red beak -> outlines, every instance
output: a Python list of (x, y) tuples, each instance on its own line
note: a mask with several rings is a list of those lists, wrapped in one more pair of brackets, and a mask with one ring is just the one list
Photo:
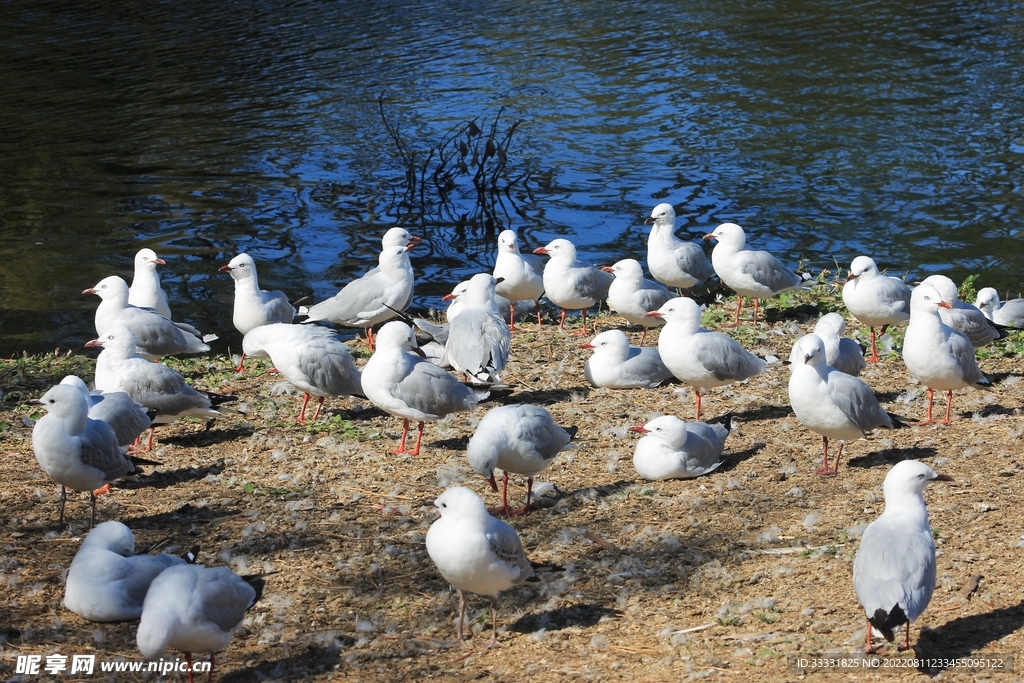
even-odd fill
[(601, 266), (600, 268), (599, 266), (599, 270), (609, 273), (613, 273), (614, 272), (611, 266)]
[(642, 425), (637, 425), (629, 427), (627, 431), (636, 433), (645, 434), (649, 433), (649, 430)]
[(534, 254), (538, 254), (545, 255), (549, 253), (547, 249), (543, 247), (539, 247), (533, 251)]
[(449, 294), (442, 297), (442, 301), (450, 301), (456, 299), (456, 295), (452, 294)]
[(153, 261), (155, 264), (162, 265), (166, 265), (166, 263), (163, 259), (159, 258), (158, 258)]
[(644, 317), (658, 318), (662, 318), (663, 316), (659, 311), (655, 310), (656, 311), (651, 311), (647, 313), (646, 313)]
[(716, 239), (716, 237), (712, 234), (705, 234), (702, 239), (705, 240), (709, 240)]
[(417, 239), (409, 242), (406, 246), (407, 251), (410, 251), (415, 247), (418, 242), (423, 241), (421, 240)]
[(86, 348), (97, 347), (103, 346), (102, 345), (99, 339), (95, 339), (87, 342), (84, 345)]
[(82, 295), (89, 294), (97, 294), (96, 290), (92, 288), (89, 288), (82, 291)]
[(652, 215), (651, 217), (649, 217), (644, 221), (644, 225), (654, 224), (655, 219)]
[(596, 348), (589, 342), (588, 342), (581, 344), (581, 348), (588, 349), (592, 349)]
[(231, 271), (232, 269), (229, 265), (225, 265), (218, 268), (219, 272), (224, 272)]
[(951, 305), (943, 301), (940, 301), (937, 305), (938, 307), (948, 309), (952, 309)]
[(951, 476), (944, 474), (940, 474), (934, 479), (937, 481), (948, 481), (950, 482), (955, 481)]
[(410, 236), (409, 240), (413, 243), (419, 243), (423, 241), (421, 237), (415, 236)]

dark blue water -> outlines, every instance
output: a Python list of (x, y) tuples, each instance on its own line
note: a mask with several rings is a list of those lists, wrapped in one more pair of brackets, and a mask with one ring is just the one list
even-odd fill
[[(327, 297), (374, 262), (383, 230), (398, 222), (429, 241), (412, 258), (419, 277), (416, 306), (434, 305), (459, 277), (491, 267), (496, 232), (514, 227), (530, 248), (567, 235), (596, 263), (645, 254), (643, 220), (661, 200), (675, 204), (684, 229), (697, 236), (724, 220), (743, 224), (753, 244), (814, 269), (843, 265), (862, 252), (899, 273), (983, 274), (979, 283), (1017, 292), (1024, 277), (1020, 229), (1024, 222), (1024, 7), (1002, 2), (615, 2), (367, 3), (109, 2), (71, 9), (65, 3), (6, 0), (0, 11), (0, 354), (75, 347), (91, 337), (95, 299), (78, 293), (110, 273), (130, 278), (133, 253), (147, 245), (169, 261), (161, 272), (176, 314), (238, 346), (229, 318), (233, 283), (216, 269), (242, 249), (257, 258), (262, 284), (298, 296)], [(474, 118), (487, 134), (495, 120), (498, 139), (519, 122), (506, 148), (507, 163), (480, 204), (468, 176), (456, 175), (444, 202), (429, 182), (421, 195), (409, 196), (408, 166), (380, 114), (382, 108), (415, 165), (434, 171), (428, 153), (450, 129)]]

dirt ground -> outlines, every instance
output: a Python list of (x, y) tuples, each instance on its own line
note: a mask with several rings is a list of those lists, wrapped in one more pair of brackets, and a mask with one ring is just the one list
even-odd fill
[[(489, 650), (489, 599), (470, 597), (473, 634), (464, 646), (453, 642), (458, 600), (427, 557), (423, 537), (437, 513), (424, 504), (455, 483), (471, 487), (491, 506), (500, 501), (465, 462), (465, 443), (489, 404), (428, 426), (422, 456), (391, 456), (401, 424), (362, 400), (329, 400), (327, 416), (305, 428), (293, 423), (301, 400), (256, 361), (239, 377), (224, 356), (179, 364), (196, 386), (235, 393), (241, 413), (219, 421), (210, 429), (188, 419), (159, 432), (152, 458), (162, 463), (135, 482), (122, 482), (98, 503), (98, 520), (118, 519), (134, 529), (138, 549), (169, 536), (168, 553), (198, 544), (203, 565), (228, 565), (240, 573), (267, 572), (265, 597), (250, 612), (228, 651), (218, 655), (215, 676), (223, 681), (578, 680), (793, 680), (803, 677), (790, 660), (855, 653), (862, 647), (865, 621), (852, 589), (852, 564), (862, 530), (882, 511), (881, 482), (893, 462), (919, 458), (956, 481), (932, 484), (926, 495), (939, 554), (937, 590), (911, 637), (917, 657), (1015, 656), (1024, 669), (1024, 504), (1020, 492), (1024, 395), (1017, 344), (997, 348), (980, 363), (996, 384), (994, 392), (961, 391), (955, 397), (953, 426), (899, 429), (849, 444), (837, 478), (817, 477), (822, 439), (799, 425), (787, 406), (788, 369), (777, 366), (748, 382), (707, 393), (706, 417), (733, 412), (736, 426), (727, 443), (726, 465), (704, 478), (656, 483), (640, 481), (630, 462), (637, 436), (625, 430), (666, 412), (693, 419), (693, 394), (674, 386), (628, 393), (590, 389), (582, 375), (588, 352), (554, 326), (525, 324), (513, 337), (513, 360), (503, 378), (516, 392), (502, 401), (543, 404), (563, 425), (578, 425), (580, 438), (538, 478), (549, 483), (534, 513), (512, 519), (533, 559), (563, 565), (567, 571), (501, 594), (498, 617), (502, 647)], [(60, 492), (33, 460), (28, 401), (71, 370), (92, 379), (88, 358), (51, 356), (2, 361), (1, 503), (7, 511), (0, 537), (0, 672), (5, 680), (37, 680), (13, 675), (17, 654), (85, 654), (139, 660), (133, 623), (89, 623), (63, 608), (63, 577), (88, 527), (88, 497), (69, 496), (70, 531), (55, 532)], [(925, 397), (895, 352), (862, 374), (891, 412), (917, 419), (924, 416)], [(739, 336), (750, 349), (787, 358), (794, 339), (811, 328), (810, 310), (768, 310), (770, 323), (741, 328)], [(836, 672), (827, 680), (868, 679), (1014, 680), (1015, 673), (967, 673), (948, 665)], [(108, 680), (155, 680), (156, 674), (120, 675)], [(525, 481), (515, 477), (514, 495), (522, 497)], [(620, 324), (615, 317), (598, 320), (602, 329)]]

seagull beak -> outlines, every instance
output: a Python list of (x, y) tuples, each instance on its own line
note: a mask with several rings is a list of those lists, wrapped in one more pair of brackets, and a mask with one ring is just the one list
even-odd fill
[(655, 218), (654, 216), (650, 216), (644, 221), (644, 225), (649, 225), (654, 223), (655, 222)]
[(100, 347), (103, 345), (99, 339), (94, 339), (85, 343), (84, 347), (89, 348), (96, 347)]
[(944, 301), (940, 301), (937, 305), (938, 307), (948, 309), (952, 309), (952, 306), (948, 303)]
[(659, 311), (655, 310), (656, 311), (651, 311), (647, 313), (646, 313), (644, 317), (657, 318), (662, 318), (663, 316)]
[(632, 432), (636, 433), (645, 434), (649, 433), (649, 430), (642, 425), (636, 425), (628, 428), (627, 432)]
[(449, 294), (442, 297), (442, 301), (450, 301), (455, 299), (457, 297), (453, 294)]
[(857, 278), (858, 277), (855, 273), (854, 275), (851, 271), (848, 276), (846, 280), (848, 282)]
[(715, 240), (716, 238), (714, 234), (712, 233), (708, 233), (710, 234), (705, 234), (702, 239), (705, 240)]
[(410, 236), (409, 238), (411, 243), (420, 243), (423, 241), (421, 237), (415, 236)]
[(221, 266), (218, 270), (220, 272), (227, 272), (232, 270), (232, 268), (228, 265), (223, 265), (225, 266)]
[(166, 261), (160, 258), (155, 258), (157, 259), (154, 259), (153, 263), (160, 265), (166, 265)]
[(607, 273), (612, 273), (614, 272), (611, 266), (600, 266), (598, 269)]
[(424, 351), (418, 347), (413, 347), (409, 350), (413, 353), (426, 360), (426, 355)]
[(493, 491), (496, 492), (498, 491), (498, 487), (495, 479), (493, 471), (492, 470), (489, 480), (489, 482), (491, 486)]
[(416, 245), (419, 241), (423, 241), (421, 240), (416, 240), (414, 241), (410, 241), (406, 246), (407, 251), (411, 251)]
[(539, 247), (532, 252), (535, 254), (539, 254), (544, 255), (549, 254), (548, 250), (547, 249), (543, 247)]
[(497, 277), (499, 278), (495, 278), (495, 284), (499, 284), (505, 281), (505, 278), (503, 277)]
[(89, 294), (97, 294), (96, 290), (92, 288), (89, 288), (82, 291), (82, 295)]
[(586, 343), (581, 344), (580, 348), (588, 349), (592, 349), (596, 348), (589, 342), (586, 342)]
[(955, 481), (951, 476), (944, 474), (938, 474), (934, 480), (937, 481), (947, 481), (951, 482)]
[(805, 355), (803, 360), (804, 364), (805, 364), (817, 354), (811, 353), (813, 354), (809, 354)]

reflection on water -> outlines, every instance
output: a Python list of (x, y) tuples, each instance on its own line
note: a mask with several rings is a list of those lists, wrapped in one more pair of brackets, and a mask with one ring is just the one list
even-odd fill
[[(1022, 209), (1024, 9), (998, 2), (710, 2), (534, 2), (452, 3), (445, 11), (399, 2), (352, 3), (110, 2), (69, 9), (65, 3), (13, 0), (0, 4), (0, 353), (78, 346), (91, 336), (95, 299), (78, 293), (110, 273), (129, 277), (134, 251), (148, 245), (169, 261), (162, 273), (176, 313), (238, 346), (230, 324), (231, 281), (216, 269), (242, 249), (256, 257), (263, 286), (323, 298), (374, 262), (383, 230), (398, 222), (427, 238), (429, 247), (414, 251), (419, 306), (435, 304), (457, 278), (490, 266), (496, 230), (513, 226), (531, 248), (557, 235), (571, 236), (594, 262), (645, 254), (642, 220), (660, 200), (675, 204), (684, 229), (697, 236), (723, 220), (744, 224), (754, 244), (819, 269), (867, 252), (896, 272), (944, 271), (957, 279), (975, 271), (1000, 290), (1020, 290)], [(386, 110), (410, 148), (423, 154), (454, 125), (473, 118), (523, 120), (510, 145), (508, 177), (531, 176), (501, 198), (498, 225), (460, 227), (400, 203), (406, 170), (377, 110), (380, 93), (386, 93)], [(474, 197), (455, 193), (453, 215), (472, 212)]]

